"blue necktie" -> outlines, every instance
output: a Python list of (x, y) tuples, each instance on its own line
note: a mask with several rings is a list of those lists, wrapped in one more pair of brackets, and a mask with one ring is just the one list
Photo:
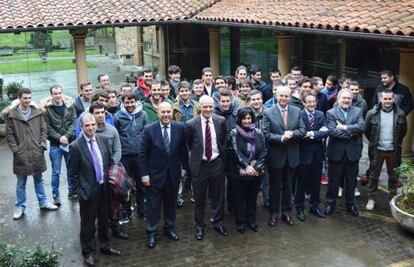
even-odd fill
[(163, 135), (164, 145), (168, 155), (169, 151), (170, 147), (169, 149), (170, 142), (167, 130), (168, 127), (164, 126)]

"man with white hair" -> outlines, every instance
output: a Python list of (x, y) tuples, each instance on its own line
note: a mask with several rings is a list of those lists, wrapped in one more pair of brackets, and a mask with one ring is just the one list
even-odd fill
[(338, 105), (327, 111), (327, 126), (329, 130), (329, 141), (327, 147), (327, 157), (329, 161), (329, 175), (330, 177), (327, 190), (325, 211), (326, 215), (332, 214), (335, 208), (340, 182), (343, 176), (345, 180), (346, 201), (347, 209), (353, 216), (358, 217), (358, 212), (354, 202), (355, 196), (354, 194), (357, 181), (356, 180), (358, 169), (359, 160), (361, 156), (362, 148), (362, 135), (364, 132), (365, 124), (362, 110), (352, 105), (352, 92), (348, 89), (342, 89), (338, 94)]

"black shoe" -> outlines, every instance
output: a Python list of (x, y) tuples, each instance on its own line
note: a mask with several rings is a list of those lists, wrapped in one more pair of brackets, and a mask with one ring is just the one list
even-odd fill
[(294, 223), (291, 217), (286, 215), (282, 215), (282, 221), (284, 221), (287, 225), (292, 226), (294, 225)]
[(149, 248), (154, 248), (156, 245), (156, 235), (154, 234), (148, 234), (146, 240), (146, 246)]
[(325, 215), (327, 216), (331, 215), (334, 211), (335, 210), (335, 206), (331, 204), (327, 204), (325, 208)]
[(84, 261), (85, 265), (89, 266), (90, 267), (96, 266), (95, 265), (95, 259), (93, 254), (92, 254), (88, 255), (88, 256), (84, 258)]
[(352, 216), (357, 217), (358, 217), (359, 213), (355, 205), (350, 205), (352, 206), (348, 206), (347, 209), (348, 212), (351, 213)]
[(326, 218), (326, 215), (322, 213), (319, 207), (314, 207), (316, 208), (310, 208), (309, 212), (311, 213), (309, 214), (312, 214), (320, 218)]
[(268, 201), (264, 201), (262, 204), (263, 208), (268, 209), (269, 207), (269, 202)]
[(301, 208), (299, 209), (297, 209), (297, 218), (301, 221), (305, 221), (305, 214), (303, 209)]
[(104, 254), (114, 256), (121, 256), (121, 252), (120, 251), (115, 249), (111, 247), (109, 248), (101, 248), (100, 251), (103, 255)]
[(200, 241), (204, 239), (204, 230), (202, 230), (196, 229), (195, 236), (196, 240), (199, 240)]
[(116, 226), (113, 226), (112, 229), (112, 236), (115, 237), (116, 237), (123, 240), (127, 240), (129, 237), (127, 233), (122, 229), (120, 225)]
[(182, 197), (180, 196), (179, 195), (177, 199), (176, 206), (177, 208), (181, 208), (183, 205), (184, 201)]
[(253, 223), (248, 223), (248, 226), (252, 231), (257, 232), (258, 231), (258, 227), (257, 224)]
[(68, 199), (74, 200), (74, 199), (78, 198), (78, 195), (75, 193), (68, 193)]
[(227, 230), (226, 230), (224, 226), (220, 226), (218, 227), (214, 227), (214, 230), (218, 233), (224, 236), (228, 236), (229, 234)]
[(164, 235), (168, 237), (169, 238), (174, 241), (178, 241), (180, 238), (179, 236), (174, 229), (168, 229), (164, 230)]
[(238, 224), (237, 226), (237, 230), (240, 234), (244, 234), (246, 231), (245, 225), (243, 224)]

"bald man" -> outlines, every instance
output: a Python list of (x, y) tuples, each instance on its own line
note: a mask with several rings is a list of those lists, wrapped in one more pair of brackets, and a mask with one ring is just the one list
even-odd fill
[(215, 231), (224, 236), (228, 236), (228, 232), (223, 225), (224, 211), (224, 189), (225, 185), (224, 168), (224, 149), (227, 132), (226, 127), (226, 122), (224, 118), (213, 114), (214, 105), (214, 101), (212, 97), (205, 95), (200, 98), (200, 105), (201, 115), (194, 118), (188, 121), (186, 131), (186, 139), (190, 152), (190, 161), (189, 165), (192, 182), (195, 204), (194, 209), (195, 236), (196, 240), (203, 240), (205, 229), (204, 216), (207, 190), (211, 196), (212, 216), (212, 220)]
[(178, 194), (178, 190), (181, 176), (185, 174), (188, 169), (188, 155), (185, 138), (184, 124), (172, 120), (173, 112), (173, 108), (171, 104), (167, 102), (162, 102), (158, 107), (158, 116), (159, 120), (145, 126), (142, 136), (140, 146), (138, 152), (138, 156), (142, 182), (145, 187), (145, 193), (147, 213), (146, 230), (147, 235), (146, 244), (148, 248), (154, 248), (156, 245), (156, 235), (160, 218), (161, 206), (163, 206), (164, 218), (164, 234), (175, 242), (180, 239), (175, 229), (176, 211), (176, 201)]
[(95, 222), (97, 219), (98, 229), (98, 237), (101, 253), (116, 256), (120, 256), (120, 251), (113, 249), (111, 244), (109, 232), (109, 194), (108, 169), (111, 162), (109, 147), (107, 139), (96, 135), (97, 126), (95, 117), (91, 114), (87, 114), (82, 118), (81, 125), (84, 134), (70, 145), (69, 156), (69, 172), (73, 180), (73, 189), (79, 196), (81, 227), (80, 238), (83, 257), (86, 265), (91, 266), (95, 266), (95, 230), (96, 232)]

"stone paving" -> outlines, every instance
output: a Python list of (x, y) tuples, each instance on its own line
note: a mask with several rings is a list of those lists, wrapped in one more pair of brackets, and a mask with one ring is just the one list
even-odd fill
[[(255, 233), (249, 230), (243, 235), (238, 233), (231, 215), (226, 213), (225, 224), (231, 234), (227, 237), (223, 237), (214, 232), (211, 226), (207, 227), (205, 241), (195, 241), (193, 234), (192, 217), (192, 205), (187, 198), (183, 208), (177, 211), (177, 231), (182, 239), (176, 243), (159, 234), (156, 248), (150, 250), (145, 247), (145, 234), (143, 221), (134, 216), (132, 222), (125, 227), (131, 238), (126, 241), (113, 239), (113, 246), (121, 250), (123, 257), (111, 257), (97, 254), (97, 266), (263, 266), (414, 266), (414, 236), (402, 230), (391, 216), (385, 192), (379, 192), (376, 212), (365, 211), (366, 197), (366, 187), (360, 187), (362, 195), (357, 201), (361, 217), (355, 218), (346, 213), (343, 199), (339, 201), (336, 212), (327, 219), (319, 219), (307, 213), (306, 222), (299, 222), (294, 216), (295, 226), (290, 227), (280, 221), (273, 229), (266, 226), (267, 212), (260, 205), (258, 209), (258, 218), (259, 232)], [(0, 177), (3, 185), (0, 189), (0, 239), (22, 246), (33, 248), (36, 243), (46, 247), (53, 246), (63, 254), (61, 266), (82, 266), (79, 237), (79, 204), (64, 198), (62, 207), (57, 212), (40, 212), (36, 202), (32, 179), (28, 180), (27, 190), (28, 204), (25, 215), (21, 220), (13, 221), (12, 216), (14, 209), (16, 180), (11, 170), (12, 158), (4, 139), (0, 139)], [(44, 175), (47, 193), (51, 199), (50, 168)], [(62, 178), (61, 194), (66, 193), (66, 182)], [(361, 161), (361, 171), (365, 171), (366, 160), (364, 157)], [(380, 183), (385, 184), (383, 175)], [(325, 194), (321, 194), (323, 200)]]

